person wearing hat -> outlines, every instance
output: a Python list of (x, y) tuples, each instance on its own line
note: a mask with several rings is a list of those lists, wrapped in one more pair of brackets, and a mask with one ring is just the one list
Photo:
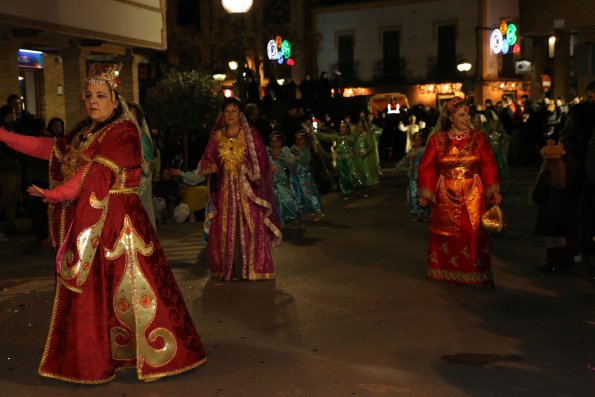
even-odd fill
[(567, 169), (562, 157), (566, 153), (562, 144), (555, 144), (554, 140), (549, 139), (546, 146), (539, 150), (543, 161), (532, 195), (533, 201), (539, 205), (539, 209), (535, 229), (535, 234), (544, 237), (546, 248), (546, 263), (537, 269), (544, 272), (557, 272), (565, 270), (569, 258), (566, 245), (566, 238), (568, 231), (568, 208)]
[(137, 378), (147, 382), (193, 369), (206, 361), (206, 354), (173, 274), (138, 194), (142, 176), (143, 155), (140, 130), (121, 95), (117, 65), (95, 64), (90, 67), (83, 94), (87, 117), (62, 138), (22, 136), (0, 129), (0, 140), (17, 151), (49, 161), (49, 190), (32, 185), (27, 189), (28, 193), (49, 203), (50, 239), (56, 251), (56, 290), (49, 332), (39, 368), (39, 375), (73, 383), (99, 384), (111, 381), (119, 370), (134, 368)]

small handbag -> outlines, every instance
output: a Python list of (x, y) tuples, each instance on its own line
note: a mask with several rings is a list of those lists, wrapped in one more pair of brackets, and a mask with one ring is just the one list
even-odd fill
[(489, 233), (496, 233), (502, 231), (505, 225), (504, 217), (499, 205), (494, 205), (484, 213), (481, 217), (481, 223), (483, 228)]

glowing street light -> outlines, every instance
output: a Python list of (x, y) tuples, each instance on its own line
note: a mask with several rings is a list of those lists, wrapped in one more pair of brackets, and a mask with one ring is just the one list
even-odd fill
[(225, 10), (229, 13), (247, 13), (251, 8), (253, 4), (253, 0), (222, 0), (222, 5)]
[(474, 87), (472, 81), (468, 77), (467, 73), (472, 69), (472, 64), (467, 60), (463, 59), (457, 66), (457, 70), (461, 73), (463, 77), (463, 81), (461, 87), (466, 100), (468, 94), (472, 92)]
[(462, 60), (457, 66), (457, 70), (460, 72), (464, 73), (470, 71), (472, 67), (472, 65), (469, 61), (465, 60)]
[(226, 74), (221, 71), (218, 71), (214, 73), (212, 77), (213, 77), (214, 80), (218, 82), (222, 82), (225, 81), (226, 77), (227, 77)]
[(237, 70), (238, 66), (238, 62), (234, 61), (230, 61), (228, 64), (229, 68), (233, 71)]
[(241, 101), (245, 101), (244, 72), (245, 57), (243, 44), (242, 29), (243, 21), (241, 18), (242, 14), (247, 13), (252, 8), (253, 0), (222, 0), (221, 3), (224, 9), (229, 13), (239, 15), (235, 22), (235, 27), (236, 44), (239, 58), (235, 68), (232, 68), (231, 61), (229, 65), (232, 70), (238, 69), (238, 77), (237, 82)]

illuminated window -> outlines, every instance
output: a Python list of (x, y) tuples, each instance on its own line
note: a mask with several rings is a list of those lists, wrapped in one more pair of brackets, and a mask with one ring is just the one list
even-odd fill
[(551, 58), (555, 57), (555, 51), (556, 37), (552, 35), (548, 39), (548, 57)]

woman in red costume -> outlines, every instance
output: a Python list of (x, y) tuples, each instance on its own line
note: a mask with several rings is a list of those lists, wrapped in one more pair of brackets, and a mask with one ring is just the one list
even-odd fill
[(482, 285), (490, 287), (494, 286), (489, 248), (489, 237), (481, 226), (481, 215), (486, 211), (486, 202), (497, 204), (502, 200), (499, 190), (498, 170), (491, 146), (484, 133), (471, 129), (469, 107), (463, 99), (455, 97), (443, 109), (434, 134), (430, 137), (419, 168), (418, 180), (420, 203), (423, 206), (431, 205), (430, 230), (428, 261), (428, 278), (436, 280), (444, 280), (454, 284)]
[(48, 337), (39, 368), (40, 375), (74, 383), (99, 384), (112, 380), (119, 369), (135, 368), (139, 380), (149, 381), (195, 368), (206, 361), (205, 352), (164, 254), (138, 195), (138, 189), (141, 178), (142, 150), (139, 128), (128, 113), (126, 104), (118, 92), (120, 83), (114, 66), (95, 64), (90, 67), (84, 94), (84, 102), (88, 117), (63, 138), (39, 138), (16, 135), (0, 129), (0, 140), (14, 149), (50, 162), (50, 189), (42, 189), (33, 185), (28, 188), (29, 194), (41, 198), (49, 203), (51, 241), (57, 250), (56, 262), (57, 274), (56, 292)]

